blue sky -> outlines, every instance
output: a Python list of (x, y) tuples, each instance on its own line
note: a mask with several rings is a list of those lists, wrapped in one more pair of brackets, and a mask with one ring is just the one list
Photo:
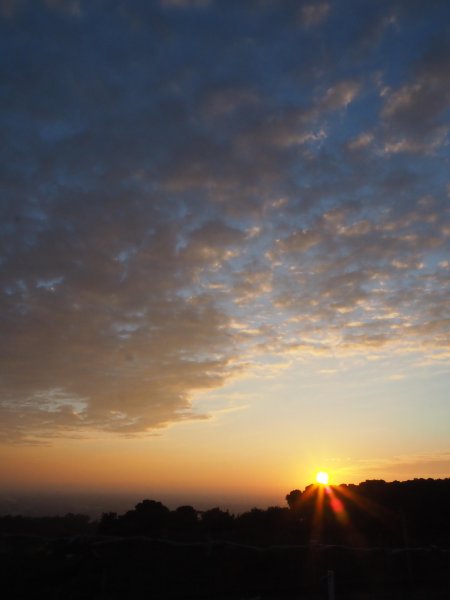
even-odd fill
[[(449, 473), (449, 245), (450, 7), (447, 1), (376, 1), (171, 0), (149, 1), (1, 0), (0, 5), (2, 170), (0, 257), (1, 325), (0, 436), (4, 448), (57, 446), (65, 440), (80, 447), (100, 439), (144, 446), (175, 472), (182, 467), (164, 445), (193, 451), (187, 471), (195, 473), (201, 452), (225, 461), (231, 445), (251, 471), (257, 448), (270, 466), (258, 489), (267, 489), (279, 462), (287, 464), (284, 483), (298, 471), (302, 481), (325, 462), (344, 478), (442, 476)], [(197, 484), (207, 490), (212, 462)]]

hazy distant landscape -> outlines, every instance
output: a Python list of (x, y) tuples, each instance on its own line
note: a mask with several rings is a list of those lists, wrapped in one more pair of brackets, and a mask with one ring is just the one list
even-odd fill
[(250, 509), (254, 506), (266, 506), (276, 502), (277, 498), (244, 497), (232, 496), (227, 498), (225, 494), (197, 495), (187, 493), (183, 495), (174, 493), (128, 492), (111, 492), (107, 493), (79, 492), (44, 491), (26, 492), (14, 490), (7, 492), (0, 490), (0, 514), (22, 515), (36, 517), (55, 515), (63, 516), (69, 512), (74, 513), (81, 513), (89, 516), (94, 520), (99, 518), (103, 512), (113, 512), (122, 513), (132, 507), (144, 498), (152, 498), (156, 497), (168, 507), (174, 510), (177, 506), (190, 504), (201, 510), (205, 510), (213, 506), (220, 505), (222, 509), (235, 513), (240, 513)]

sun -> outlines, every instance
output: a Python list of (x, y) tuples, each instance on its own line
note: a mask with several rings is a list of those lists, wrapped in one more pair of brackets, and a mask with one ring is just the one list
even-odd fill
[(321, 471), (316, 474), (316, 482), (322, 485), (328, 485), (329, 479), (329, 474), (323, 471)]

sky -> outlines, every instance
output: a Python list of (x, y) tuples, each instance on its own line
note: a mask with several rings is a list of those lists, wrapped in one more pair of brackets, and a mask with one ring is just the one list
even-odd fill
[(170, 496), (186, 503), (202, 497), (216, 502), (283, 503), (286, 493), (311, 483), (317, 470), (329, 471), (332, 483), (450, 476), (450, 164), (450, 5), (447, 0), (84, 0), (0, 0), (0, 169), (0, 487), (8, 493), (66, 492), (139, 493), (159, 500)]

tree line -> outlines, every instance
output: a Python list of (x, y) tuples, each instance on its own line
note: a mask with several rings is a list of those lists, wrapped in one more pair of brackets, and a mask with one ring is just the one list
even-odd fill
[(99, 521), (91, 521), (88, 516), (71, 514), (61, 517), (45, 517), (37, 518), (7, 515), (0, 517), (0, 532), (54, 536), (93, 535), (124, 537), (137, 536), (184, 541), (226, 540), (256, 545), (321, 543), (360, 546), (400, 547), (411, 546), (450, 545), (450, 479), (418, 479), (402, 482), (396, 481), (368, 480), (357, 485), (324, 486), (310, 485), (304, 490), (294, 489), (286, 495), (286, 506), (273, 506), (265, 509), (255, 508), (237, 515), (217, 507), (202, 511), (196, 510), (193, 506), (183, 505), (172, 511), (158, 500), (144, 499), (132, 509), (120, 515), (113, 512), (103, 513)]

